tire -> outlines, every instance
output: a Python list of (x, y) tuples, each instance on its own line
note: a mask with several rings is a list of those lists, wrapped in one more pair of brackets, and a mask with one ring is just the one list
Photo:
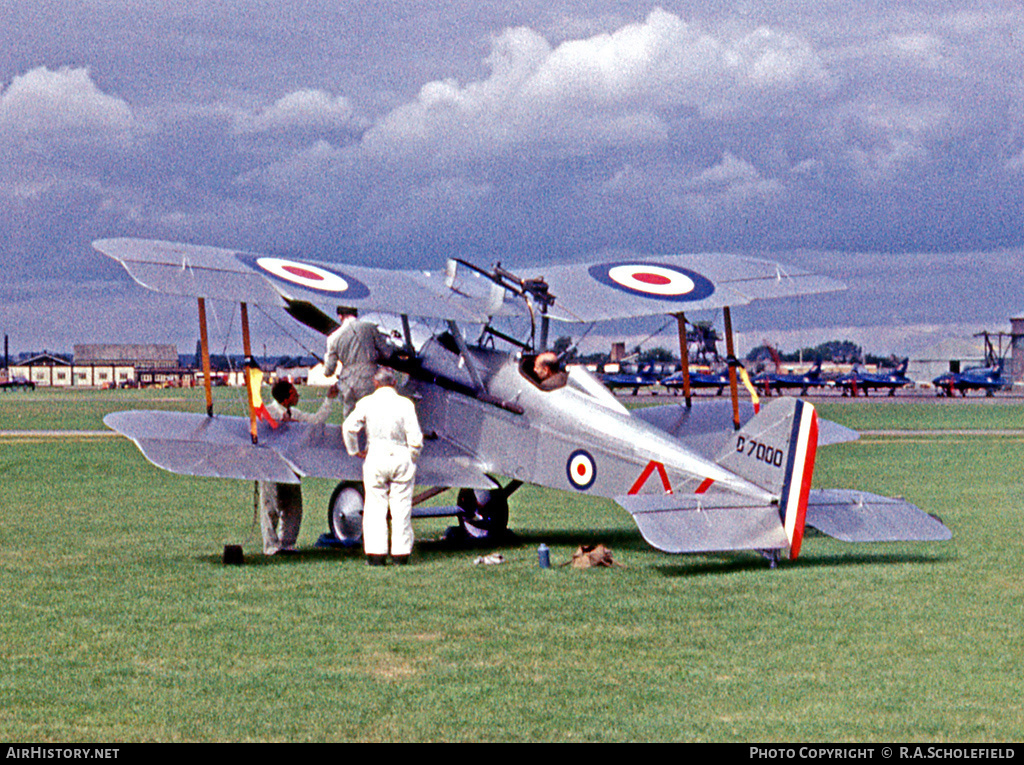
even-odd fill
[(362, 484), (355, 482), (340, 482), (332, 493), (328, 507), (328, 528), (335, 538), (345, 546), (355, 546), (362, 543), (362, 525), (364, 496)]
[(502, 490), (484, 490), (462, 489), (458, 494), (456, 503), (462, 512), (459, 522), (470, 536), (477, 539), (496, 539), (506, 535), (508, 524), (508, 502), (507, 493)]

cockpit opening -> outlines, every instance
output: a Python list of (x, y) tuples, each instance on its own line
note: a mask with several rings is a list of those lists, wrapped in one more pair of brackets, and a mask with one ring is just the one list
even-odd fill
[(520, 373), (533, 384), (542, 390), (551, 391), (564, 387), (568, 381), (568, 373), (562, 366), (556, 354), (550, 351), (537, 354), (528, 354), (523, 356), (520, 365)]

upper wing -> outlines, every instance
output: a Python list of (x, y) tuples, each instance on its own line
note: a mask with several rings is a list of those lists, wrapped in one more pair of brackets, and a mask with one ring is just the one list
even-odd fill
[(245, 302), (284, 308), (289, 302), (302, 301), (328, 307), (330, 314), (337, 304), (390, 313), (482, 323), (497, 315), (515, 315), (525, 312), (525, 307), (515, 301), (505, 301), (505, 290), (480, 275), (466, 269), (450, 275), (446, 271), (396, 270), (333, 264), (257, 255), (222, 248), (139, 239), (106, 239), (92, 243), (97, 250), (120, 262), (139, 284), (157, 292)]
[[(525, 315), (526, 305), (480, 271), (450, 266), (439, 270), (394, 270), (262, 256), (222, 248), (137, 239), (109, 239), (93, 242), (96, 249), (121, 263), (136, 281), (154, 291), (283, 307), (297, 301), (333, 308), (337, 303), (388, 313), (483, 323), (491, 317)], [(562, 265), (522, 270), (523, 277), (544, 279), (555, 299), (549, 315), (567, 321), (596, 321), (743, 305), (756, 299), (779, 298), (844, 289), (842, 283), (765, 260), (722, 254), (620, 257), (580, 264)]]
[(840, 282), (766, 260), (718, 253), (698, 253), (681, 255), (622, 257), (591, 263), (552, 266), (541, 270), (543, 277), (555, 299), (555, 315), (577, 321), (596, 321), (743, 305), (758, 299), (782, 298), (846, 289)]

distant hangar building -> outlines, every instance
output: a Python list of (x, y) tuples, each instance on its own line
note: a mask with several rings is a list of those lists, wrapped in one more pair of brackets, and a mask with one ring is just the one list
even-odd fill
[(141, 385), (166, 384), (179, 385), (191, 379), (192, 371), (180, 368), (177, 347), (171, 344), (75, 344), (74, 349), (74, 361), (76, 384), (98, 387), (111, 383), (118, 385), (133, 382)]
[(1011, 346), (1010, 369), (1008, 370), (1012, 379), (1015, 383), (1024, 381), (1024, 318), (1011, 318), (1011, 331), (1010, 336)]
[(179, 385), (191, 379), (192, 371), (179, 368), (177, 346), (158, 344), (75, 344), (72, 361), (50, 354), (43, 354), (21, 363), (11, 365), (10, 372), (12, 376), (21, 376), (42, 387), (111, 387), (129, 384), (153, 384), (163, 382)]

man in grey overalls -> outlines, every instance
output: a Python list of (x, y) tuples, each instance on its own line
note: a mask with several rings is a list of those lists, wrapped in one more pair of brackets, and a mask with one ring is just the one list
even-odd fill
[(373, 323), (358, 320), (356, 308), (339, 306), (337, 310), (340, 326), (327, 338), (327, 351), (324, 364), (324, 374), (330, 378), (341, 364), (337, 386), (342, 399), (343, 416), (348, 416), (358, 400), (374, 391), (373, 378), (378, 368), (378, 364), (390, 358), (392, 350), (385, 337)]

